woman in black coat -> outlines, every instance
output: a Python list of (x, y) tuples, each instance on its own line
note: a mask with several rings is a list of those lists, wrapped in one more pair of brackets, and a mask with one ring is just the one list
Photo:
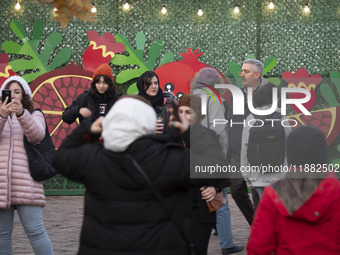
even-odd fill
[[(192, 242), (198, 249), (200, 255), (206, 255), (212, 229), (216, 223), (216, 213), (214, 212), (210, 213), (206, 204), (215, 198), (216, 194), (222, 191), (227, 185), (226, 181), (225, 181), (214, 186), (205, 187), (201, 187), (198, 189), (191, 189), (192, 211), (191, 218), (190, 237)], [(202, 117), (201, 112), (201, 100), (199, 96), (195, 95), (184, 94), (179, 100), (178, 111), (192, 124), (196, 123), (197, 125), (201, 126)], [(202, 127), (210, 137), (209, 139), (218, 141), (218, 137), (215, 132), (209, 129)]]
[(87, 118), (89, 118), (93, 121), (100, 117), (102, 117), (106, 115), (118, 97), (118, 93), (114, 84), (114, 79), (111, 67), (107, 64), (101, 64), (96, 70), (93, 74), (93, 80), (91, 84), (91, 88), (89, 90), (82, 93), (78, 97), (70, 106), (66, 108), (62, 115), (63, 121), (71, 125), (78, 117), (80, 122)]
[(162, 90), (159, 86), (159, 79), (156, 73), (152, 71), (145, 71), (137, 80), (137, 86), (139, 93), (137, 94), (148, 100), (151, 104), (155, 111), (157, 115), (157, 120), (156, 133), (159, 134), (163, 133), (167, 126), (169, 116), (167, 109), (164, 104), (164, 95)]
[[(156, 114), (151, 106), (135, 97), (122, 97), (117, 101), (103, 121), (99, 119), (92, 124), (88, 121), (84, 121), (65, 140), (54, 156), (53, 163), (57, 170), (65, 176), (86, 186), (84, 217), (78, 254), (143, 255), (188, 255), (187, 244), (176, 225), (180, 227), (189, 240), (190, 215), (191, 211), (190, 187), (200, 187), (206, 185), (213, 185), (221, 181), (214, 179), (190, 179), (190, 160), (198, 165), (207, 165), (224, 164), (224, 159), (217, 142), (210, 138), (205, 129), (197, 125), (190, 126), (190, 136), (187, 121), (171, 123), (179, 128), (182, 138), (192, 145), (191, 152), (178, 142), (178, 138), (170, 134), (155, 135), (156, 125)], [(160, 194), (166, 207), (166, 212), (155, 197), (146, 179), (137, 171), (132, 158), (139, 164)], [(103, 144), (93, 142), (100, 134), (103, 138)], [(175, 220), (176, 224), (169, 218), (168, 213)]]

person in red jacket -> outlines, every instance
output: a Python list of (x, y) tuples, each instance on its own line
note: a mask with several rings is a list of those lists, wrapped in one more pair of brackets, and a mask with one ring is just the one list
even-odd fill
[[(249, 255), (259, 254), (264, 255), (306, 254), (311, 255), (329, 255), (340, 254), (340, 183), (333, 172), (327, 172), (327, 145), (323, 133), (318, 129), (311, 126), (296, 128), (288, 137), (286, 142), (288, 163), (290, 167), (290, 171), (285, 178), (269, 186), (265, 190), (250, 231), (250, 237), (247, 249)], [(311, 170), (319, 169), (321, 173)]]

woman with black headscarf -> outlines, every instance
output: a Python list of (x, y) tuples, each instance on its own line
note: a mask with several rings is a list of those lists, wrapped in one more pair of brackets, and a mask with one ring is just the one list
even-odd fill
[(139, 92), (138, 94), (143, 97), (149, 101), (156, 112), (157, 116), (157, 124), (156, 133), (160, 134), (164, 132), (164, 128), (167, 126), (168, 120), (168, 113), (166, 108), (164, 105), (164, 97), (162, 89), (159, 86), (159, 79), (156, 73), (152, 71), (145, 71), (137, 80), (137, 87)]

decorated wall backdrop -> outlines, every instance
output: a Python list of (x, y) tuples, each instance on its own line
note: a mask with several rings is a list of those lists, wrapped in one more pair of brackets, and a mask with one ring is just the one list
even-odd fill
[[(275, 0), (275, 10), (268, 9), (268, 0), (238, 0), (240, 14), (233, 13), (235, 0), (189, 0), (185, 1), (177, 0), (162, 1), (152, 0), (130, 0), (131, 9), (125, 12), (122, 7), (125, 1), (121, 0), (95, 0), (97, 13), (94, 17), (98, 22), (83, 22), (74, 18), (63, 31), (60, 24), (53, 20), (52, 6), (38, 3), (34, 0), (21, 0), (22, 9), (18, 12), (13, 8), (17, 0), (1, 1), (0, 19), (0, 44), (9, 41), (22, 43), (10, 27), (12, 20), (18, 20), (26, 31), (29, 38), (33, 36), (33, 27), (37, 20), (42, 20), (42, 37), (38, 46), (40, 53), (45, 49), (48, 36), (55, 31), (61, 34), (60, 42), (51, 53), (48, 63), (49, 65), (62, 49), (69, 48), (70, 52), (64, 52), (64, 56), (69, 54), (67, 65), (73, 62), (83, 64), (83, 55), (89, 46), (88, 31), (95, 30), (100, 36), (108, 31), (117, 38), (124, 38), (136, 49), (136, 38), (140, 31), (145, 35), (145, 48), (141, 51), (146, 62), (150, 58), (149, 51), (151, 44), (156, 41), (162, 46), (152, 69), (159, 67), (162, 57), (172, 52), (174, 61), (182, 60), (181, 52), (187, 52), (187, 48), (196, 49), (203, 53), (199, 58), (200, 62), (214, 67), (229, 78), (237, 78), (235, 72), (245, 58), (254, 57), (264, 62), (269, 59), (275, 59), (275, 63), (270, 67), (264, 77), (281, 77), (285, 71), (295, 73), (302, 68), (306, 69), (308, 77), (317, 74), (321, 76), (326, 84), (315, 87), (316, 102), (311, 111), (319, 110), (323, 113), (318, 115), (316, 121), (329, 115), (332, 111), (336, 114), (340, 105), (340, 82), (338, 82), (340, 75), (340, 4), (338, 0), (310, 0), (310, 13), (306, 14), (302, 11), (307, 0)], [(330, 146), (330, 162), (340, 162), (340, 140), (337, 132)], [(113, 59), (110, 64), (118, 77), (124, 70), (138, 68), (138, 65), (117, 65), (118, 62)], [(136, 80), (132, 79), (117, 85), (120, 92), (125, 93)], [(56, 188), (65, 188), (66, 183), (54, 178), (50, 186)], [(167, 4), (168, 14), (162, 15), (160, 11), (163, 3)], [(9, 54), (9, 62), (18, 59), (18, 55)], [(201, 18), (197, 14), (198, 6), (205, 12)], [(16, 73), (23, 75), (31, 71), (23, 70)], [(53, 69), (61, 69), (65, 67), (63, 63)], [(7, 52), (2, 46), (0, 54)], [(287, 79), (280, 85), (287, 86)], [(83, 76), (91, 76), (91, 72)], [(325, 113), (326, 108), (332, 110)], [(128, 55), (125, 51), (122, 55)], [(27, 56), (22, 57), (30, 60)], [(340, 117), (337, 113), (338, 122)]]

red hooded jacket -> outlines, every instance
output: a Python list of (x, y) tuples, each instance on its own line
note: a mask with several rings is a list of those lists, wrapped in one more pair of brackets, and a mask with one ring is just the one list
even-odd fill
[(300, 208), (290, 215), (284, 204), (273, 187), (271, 186), (265, 189), (261, 202), (257, 210), (254, 221), (252, 225), (249, 242), (247, 248), (249, 255), (259, 254), (260, 255), (289, 255), (302, 255), (306, 254), (311, 255), (331, 255), (340, 254), (340, 182), (335, 178), (325, 178), (317, 187), (312, 195), (304, 202)]

